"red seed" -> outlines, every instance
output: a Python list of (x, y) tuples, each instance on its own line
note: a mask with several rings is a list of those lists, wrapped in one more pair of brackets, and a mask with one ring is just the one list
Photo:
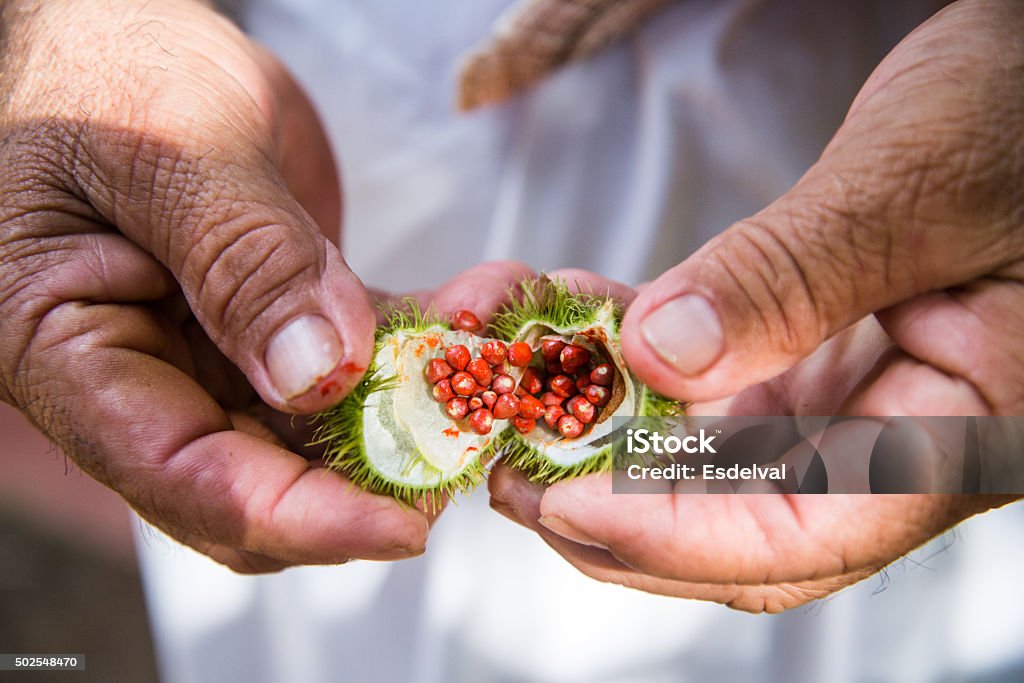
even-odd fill
[(452, 327), (456, 330), (462, 330), (470, 332), (478, 331), (482, 328), (482, 324), (477, 316), (471, 311), (463, 309), (455, 312), (452, 319)]
[(614, 375), (614, 370), (613, 366), (607, 363), (603, 363), (593, 368), (590, 373), (590, 381), (594, 384), (607, 387), (613, 385)]
[(512, 394), (506, 393), (497, 397), (497, 400), (493, 407), (493, 412), (496, 419), (508, 419), (514, 416), (519, 412), (521, 405), (521, 401)]
[(519, 414), (524, 418), (534, 420), (543, 416), (546, 410), (546, 406), (538, 399), (532, 396), (527, 395), (520, 398)]
[(548, 427), (552, 429), (557, 429), (557, 422), (567, 413), (561, 405), (549, 405), (546, 410), (543, 418)]
[(531, 362), (533, 353), (531, 347), (524, 342), (515, 342), (508, 347), (508, 359), (512, 366), (519, 367), (526, 367)]
[(565, 348), (566, 344), (565, 342), (557, 339), (546, 339), (541, 342), (541, 354), (545, 361), (559, 360), (561, 352)]
[(473, 376), (477, 383), (484, 387), (488, 387), (493, 379), (493, 373), (488, 363), (483, 358), (478, 358), (471, 361), (467, 366), (467, 372)]
[(608, 388), (596, 384), (592, 384), (585, 389), (584, 394), (589, 402), (598, 407), (602, 407), (608, 403), (611, 393)]
[(524, 388), (526, 392), (532, 395), (538, 395), (543, 389), (543, 380), (539, 371), (535, 368), (530, 367), (525, 370), (519, 385)]
[(560, 361), (556, 358), (557, 359), (546, 361), (545, 366), (548, 375), (552, 375), (563, 374), (563, 370)]
[(495, 391), (491, 390), (487, 390), (482, 393), (480, 397), (484, 404), (487, 408), (492, 409), (497, 401), (498, 399), (498, 395)]
[(566, 399), (552, 392), (545, 392), (539, 397), (544, 406), (555, 405), (562, 405)]
[(596, 414), (596, 406), (587, 400), (586, 396), (577, 395), (568, 400), (566, 405), (566, 409), (583, 424), (588, 424), (594, 421)]
[(584, 371), (579, 374), (576, 378), (575, 383), (578, 391), (582, 393), (585, 389), (585, 388), (591, 384), (588, 373)]
[(536, 423), (534, 419), (530, 419), (519, 416), (515, 416), (511, 418), (512, 426), (521, 434), (527, 434), (535, 428)]
[(486, 435), (491, 431), (493, 424), (494, 416), (491, 411), (485, 408), (481, 408), (472, 412), (469, 417), (469, 423), (472, 430), (479, 435)]
[(485, 407), (482, 397), (474, 396), (468, 400), (468, 407), (470, 411), (475, 411)]
[(452, 388), (455, 394), (462, 396), (472, 396), (477, 391), (477, 384), (473, 376), (466, 372), (462, 371), (455, 373), (450, 380)]
[(491, 368), (494, 375), (507, 374), (511, 374), (511, 367), (510, 363), (506, 360), (501, 363), (491, 365)]
[(566, 375), (557, 375), (550, 380), (550, 388), (553, 393), (564, 398), (574, 395), (577, 391), (575, 382), (571, 378)]
[(482, 357), (491, 365), (496, 365), (504, 362), (507, 357), (508, 349), (505, 343), (499, 340), (491, 340), (483, 344), (480, 351)]
[(469, 412), (467, 399), (460, 397), (456, 397), (447, 402), (446, 409), (448, 416), (455, 420), (459, 420), (465, 417)]
[(435, 401), (442, 403), (446, 403), (454, 397), (454, 393), (450, 381), (447, 379), (443, 379), (434, 385), (432, 392), (432, 396)]
[(428, 381), (432, 383), (436, 383), (451, 376), (454, 372), (453, 368), (444, 360), (439, 358), (435, 358), (430, 360), (427, 364), (425, 370), (425, 374)]
[(451, 367), (458, 371), (464, 370), (471, 359), (471, 354), (467, 347), (461, 344), (457, 344), (449, 347), (445, 350), (444, 357)]
[(516, 384), (514, 378), (507, 374), (499, 374), (494, 377), (491, 384), (491, 389), (500, 394), (513, 393), (516, 387)]
[(558, 420), (557, 429), (562, 436), (566, 438), (576, 438), (582, 434), (584, 427), (583, 423), (575, 417), (571, 415), (564, 415)]
[(591, 355), (588, 349), (575, 345), (567, 345), (561, 352), (559, 358), (562, 368), (566, 373), (571, 374), (575, 373), (590, 361)]

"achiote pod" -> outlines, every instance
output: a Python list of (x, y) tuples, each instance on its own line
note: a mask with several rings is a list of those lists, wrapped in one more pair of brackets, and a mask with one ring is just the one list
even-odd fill
[(630, 417), (673, 416), (681, 413), (682, 405), (653, 392), (630, 373), (622, 354), (619, 335), (622, 312), (620, 305), (612, 299), (596, 295), (573, 293), (565, 282), (542, 279), (522, 284), (522, 294), (496, 317), (493, 328), (497, 335), (522, 341), (537, 351), (530, 367), (540, 375), (547, 391), (540, 394), (541, 401), (546, 404), (544, 426), (525, 433), (514, 430), (504, 432), (498, 445), (508, 465), (522, 471), (535, 481), (550, 483), (563, 479), (611, 469), (613, 464), (612, 444), (625, 437), (625, 425)]
[(542, 278), (521, 283), (508, 306), (497, 314), (486, 338), (474, 335), (465, 321), (476, 317), (459, 311), (450, 323), (410, 305), (409, 312), (393, 311), (377, 333), (374, 361), (363, 380), (341, 404), (317, 416), (318, 426), (313, 443), (323, 445), (328, 466), (344, 472), (359, 486), (412, 503), (421, 498), (436, 506), (443, 496), (471, 489), (484, 479), (487, 465), (498, 456), (536, 481), (548, 482), (612, 468), (612, 445), (621, 435), (627, 417), (677, 414), (681, 406), (646, 389), (628, 370), (619, 343), (620, 308), (614, 300), (597, 295), (572, 293), (567, 284)]

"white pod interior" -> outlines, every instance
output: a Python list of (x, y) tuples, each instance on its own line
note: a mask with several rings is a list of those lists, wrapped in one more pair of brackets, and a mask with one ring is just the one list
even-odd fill
[(375, 367), (382, 376), (394, 377), (395, 388), (371, 394), (363, 409), (363, 431), (367, 460), (378, 474), (396, 483), (414, 486), (431, 486), (456, 476), (475, 463), (491, 446), (495, 438), (507, 425), (509, 421), (495, 419), (491, 433), (482, 436), (470, 430), (466, 420), (454, 421), (445, 413), (445, 405), (434, 400), (431, 393), (432, 386), (424, 377), (424, 369), (431, 359), (442, 358), (446, 347), (457, 344), (465, 345), (473, 356), (479, 356), (481, 345), (489, 340), (463, 331), (453, 331), (438, 327), (412, 333), (399, 331), (384, 340), (375, 358)]

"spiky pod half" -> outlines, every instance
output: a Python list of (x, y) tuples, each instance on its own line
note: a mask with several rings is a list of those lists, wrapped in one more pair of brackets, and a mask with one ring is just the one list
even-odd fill
[(391, 310), (386, 322), (378, 328), (373, 361), (365, 377), (341, 403), (313, 418), (318, 425), (311, 444), (324, 446), (327, 466), (345, 473), (354, 484), (374, 492), (392, 496), (411, 505), (421, 500), (434, 508), (457, 491), (468, 491), (484, 480), (486, 463), (494, 454), (498, 434), (508, 422), (496, 420), (492, 434), (484, 436), (473, 433), (466, 425), (452, 422), (441, 405), (432, 399), (430, 384), (423, 379), (423, 372), (429, 360), (442, 357), (445, 347), (463, 343), (474, 353), (487, 340), (463, 331), (455, 331), (438, 317), (420, 311), (414, 302), (406, 302), (409, 310)]
[(543, 278), (522, 283), (520, 295), (498, 316), (492, 326), (498, 335), (510, 340), (524, 341), (537, 350), (543, 340), (554, 338), (586, 348), (594, 355), (613, 365), (616, 371), (609, 403), (601, 409), (595, 422), (578, 438), (565, 438), (551, 430), (540, 427), (525, 435), (509, 429), (502, 434), (497, 445), (508, 465), (523, 472), (533, 481), (551, 483), (564, 479), (613, 469), (613, 445), (624, 439), (628, 418), (674, 416), (682, 413), (683, 406), (654, 392), (636, 379), (629, 370), (622, 354), (619, 338), (622, 310), (616, 301), (605, 296), (572, 292), (567, 282)]

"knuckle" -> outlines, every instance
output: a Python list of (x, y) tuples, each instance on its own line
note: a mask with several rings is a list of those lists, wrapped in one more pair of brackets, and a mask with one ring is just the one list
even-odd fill
[(64, 398), (74, 393), (60, 371), (67, 366), (54, 355), (63, 354), (69, 347), (77, 350), (88, 349), (94, 340), (97, 331), (79, 305), (71, 303), (49, 305), (45, 312), (40, 311), (31, 334), (19, 348), (10, 350), (10, 356), (5, 352), (4, 365), (5, 383), (10, 389), (13, 404), (31, 419), (38, 428), (49, 437), (60, 450), (76, 462), (93, 477), (104, 482), (108, 481), (101, 458), (96, 457), (96, 446), (79, 436), (80, 431), (72, 424), (74, 418)]
[(30, 236), (14, 235), (18, 228), (6, 227), (0, 240), (0, 314), (5, 322), (6, 332), (0, 340), (0, 397), (24, 410), (39, 400), (36, 373), (32, 372), (31, 346), (42, 320), (60, 301), (53, 297), (48, 290), (57, 272), (68, 258), (61, 238), (39, 239)]
[[(756, 318), (751, 324), (762, 330), (773, 347), (787, 354), (801, 354), (813, 348), (830, 333), (832, 326), (827, 313), (834, 309), (833, 288), (821, 285), (835, 267), (828, 257), (820, 258), (814, 255), (816, 248), (810, 243), (802, 244), (799, 253), (777, 234), (777, 228), (755, 218), (740, 223), (728, 233), (728, 248), (713, 250), (711, 254), (721, 272), (725, 273), (755, 312)], [(795, 217), (789, 216), (789, 222), (796, 222)]]
[(314, 279), (326, 268), (324, 250), (317, 245), (312, 234), (287, 228), (267, 215), (266, 211), (242, 211), (232, 218), (212, 223), (195, 241), (185, 258), (182, 270), (186, 291), (193, 291), (197, 315), (221, 341), (227, 336), (233, 336), (259, 325), (261, 319), (277, 312), (279, 306), (285, 305), (285, 295), (304, 279)]

